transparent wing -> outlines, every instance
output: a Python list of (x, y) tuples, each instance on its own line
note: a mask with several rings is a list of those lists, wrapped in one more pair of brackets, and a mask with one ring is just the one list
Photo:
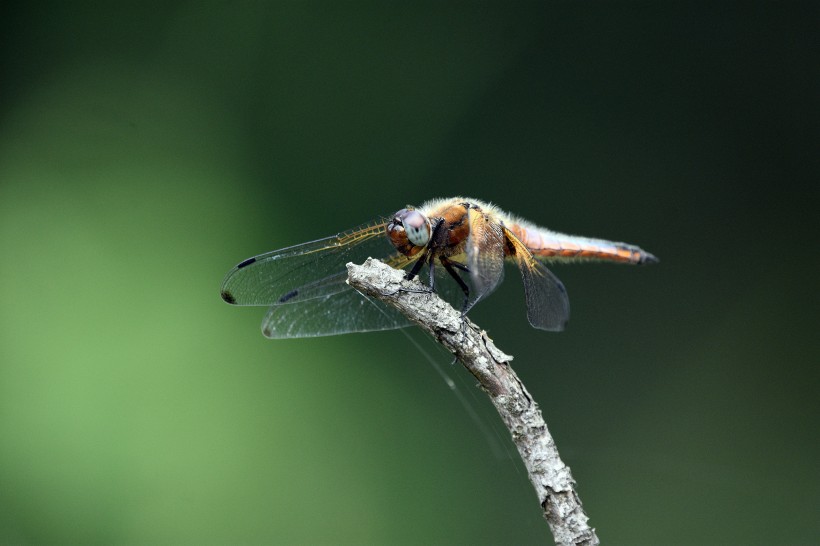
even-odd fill
[(394, 329), (410, 324), (400, 314), (378, 302), (370, 302), (346, 284), (347, 275), (345, 264), (349, 262), (361, 263), (368, 257), (378, 258), (397, 268), (405, 267), (412, 260), (397, 254), (385, 235), (385, 221), (379, 221), (346, 231), (334, 236), (274, 251), (245, 260), (232, 269), (223, 281), (221, 295), (226, 302), (237, 305), (271, 305), (262, 325), (263, 334), (271, 338), (313, 337), (355, 332)]
[(470, 308), (481, 299), (489, 295), (500, 283), (503, 279), (504, 273), (504, 229), (502, 225), (490, 219), (485, 213), (472, 209), (468, 209), (468, 218), (470, 229), (466, 245), (467, 263), (472, 283), (472, 288), (467, 308)]
[(564, 330), (569, 319), (570, 312), (568, 295), (566, 289), (560, 280), (540, 262), (534, 260), (531, 267), (520, 267), (524, 285), (528, 319), (531, 325), (536, 328), (549, 331), (560, 331)]
[[(345, 289), (334, 293), (310, 299), (294, 304), (272, 305), (262, 323), (262, 332), (266, 337), (276, 339), (313, 337), (395, 329), (412, 325), (409, 321), (396, 310), (376, 300), (370, 299), (344, 284)], [(343, 283), (347, 276), (346, 272), (339, 275)]]
[(269, 305), (304, 300), (327, 296), (345, 289), (345, 278), (337, 275), (343, 273), (347, 262), (362, 262), (368, 257), (383, 259), (395, 253), (385, 235), (385, 222), (375, 222), (329, 237), (270, 252), (245, 260), (232, 269), (223, 281), (221, 293), (224, 300), (234, 305)]
[(530, 251), (508, 230), (504, 228), (506, 236), (514, 253), (514, 257), (520, 269), (524, 286), (528, 320), (533, 327), (549, 331), (563, 331), (569, 318), (570, 311), (568, 295), (566, 289), (560, 280), (545, 267), (542, 263), (535, 259)]

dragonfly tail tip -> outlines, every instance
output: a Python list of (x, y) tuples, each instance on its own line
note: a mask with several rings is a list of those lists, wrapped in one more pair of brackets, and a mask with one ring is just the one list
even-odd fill
[(652, 264), (659, 263), (659, 258), (652, 254), (644, 251), (639, 264)]

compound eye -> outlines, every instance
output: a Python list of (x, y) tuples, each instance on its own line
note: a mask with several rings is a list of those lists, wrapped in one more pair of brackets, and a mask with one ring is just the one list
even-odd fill
[(400, 218), (410, 242), (415, 245), (421, 247), (425, 246), (430, 241), (431, 229), (429, 223), (426, 217), (416, 210), (408, 210), (402, 214)]

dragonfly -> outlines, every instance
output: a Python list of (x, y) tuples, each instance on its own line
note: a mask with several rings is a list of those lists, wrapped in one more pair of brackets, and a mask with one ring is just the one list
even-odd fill
[(394, 214), (329, 237), (269, 252), (244, 260), (229, 271), (222, 284), (221, 297), (226, 302), (234, 305), (270, 307), (262, 323), (262, 333), (269, 338), (299, 338), (396, 329), (411, 325), (409, 320), (386, 304), (366, 298), (346, 283), (348, 262), (362, 263), (368, 257), (378, 258), (393, 267), (406, 270), (406, 279), (413, 279), (426, 271), (429, 289), (435, 291), (444, 283), (436, 281), (437, 276), (450, 277), (461, 296), (462, 315), (493, 292), (502, 281), (506, 262), (517, 264), (523, 282), (528, 321), (535, 328), (547, 331), (563, 331), (569, 318), (569, 300), (565, 286), (544, 264), (553, 262), (598, 261), (638, 265), (656, 263), (658, 258), (634, 245), (555, 232), (504, 212), (492, 204), (469, 198), (432, 199), (419, 207), (407, 206)]

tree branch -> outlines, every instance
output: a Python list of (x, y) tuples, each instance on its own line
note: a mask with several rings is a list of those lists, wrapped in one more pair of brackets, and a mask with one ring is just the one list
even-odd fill
[(482, 389), (487, 393), (510, 432), (526, 468), (556, 543), (560, 545), (596, 545), (600, 543), (594, 529), (589, 526), (569, 468), (562, 461), (537, 405), (509, 364), (512, 358), (497, 349), (487, 334), (451, 306), (418, 282), (405, 280), (405, 273), (370, 258), (363, 265), (347, 264), (350, 285), (365, 294), (393, 306), (428, 333), (454, 355), (479, 382)]

